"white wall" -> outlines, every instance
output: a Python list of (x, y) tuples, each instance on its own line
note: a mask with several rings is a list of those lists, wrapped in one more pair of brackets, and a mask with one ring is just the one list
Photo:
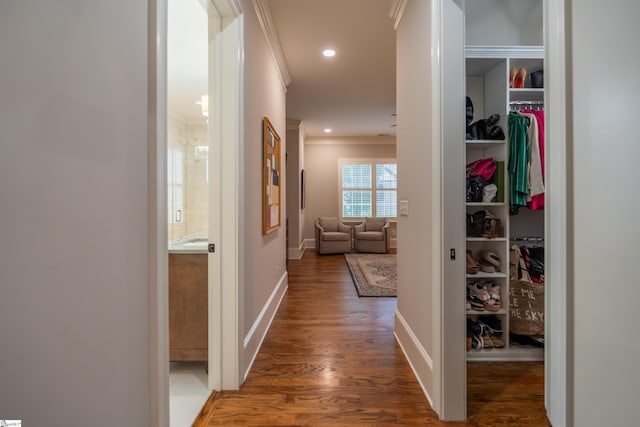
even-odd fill
[(398, 217), (398, 304), (396, 316), (396, 333), (421, 383), (432, 399), (438, 399), (435, 388), (433, 359), (439, 350), (434, 341), (434, 314), (432, 310), (435, 283), (433, 278), (439, 266), (434, 261), (434, 256), (440, 255), (439, 238), (436, 234), (434, 224), (439, 221), (440, 185), (440, 159), (436, 141), (433, 136), (433, 116), (431, 78), (431, 1), (409, 1), (397, 31), (397, 109), (398, 117), (397, 140), (398, 180), (398, 201), (407, 200), (409, 204), (409, 217)]
[(571, 2), (570, 26), (567, 30), (570, 42), (568, 60), (571, 70), (568, 106), (570, 111), (569, 176), (573, 192), (567, 196), (572, 202), (568, 220), (572, 239), (569, 250), (573, 252), (569, 265), (573, 277), (568, 289), (573, 298), (573, 355), (573, 405), (574, 426), (636, 426), (640, 417), (640, 372), (638, 365), (640, 342), (637, 338), (637, 316), (640, 291), (638, 284), (638, 214), (640, 207), (637, 173), (640, 154), (637, 107), (640, 84), (638, 79), (624, 77), (640, 67), (637, 45), (640, 33), (636, 18), (640, 15), (640, 3), (630, 1), (607, 3), (594, 0)]
[[(286, 232), (285, 228), (286, 202), (286, 172), (283, 167), (281, 202), (281, 228), (266, 235), (262, 235), (262, 127), (263, 117), (267, 116), (282, 140), (281, 153), (283, 163), (286, 143), (285, 90), (281, 83), (279, 72), (258, 21), (254, 7), (250, 0), (243, 0), (240, 5), (244, 11), (244, 106), (244, 149), (241, 162), (242, 174), (240, 194), (243, 198), (243, 255), (240, 267), (243, 284), (244, 312), (242, 330), (246, 340), (251, 330), (277, 285), (283, 281), (286, 286)], [(249, 365), (259, 343), (253, 340), (246, 350), (242, 373)]]
[(0, 2), (0, 94), (0, 194), (2, 198), (0, 261), (0, 343), (2, 350), (0, 374), (0, 412), (3, 418), (22, 419), (25, 425), (40, 426), (112, 426), (115, 419), (130, 426), (147, 426), (150, 422), (149, 366), (150, 360), (149, 301), (149, 210), (147, 114), (148, 2), (111, 1), (107, 3), (61, 0), (54, 3), (27, 0), (18, 2)]
[(466, 34), (466, 43), (470, 45), (529, 45), (538, 46), (543, 45), (543, 35), (541, 30), (543, 26), (543, 0), (469, 0), (465, 2)]
[(386, 138), (372, 137), (317, 138), (306, 138), (305, 151), (305, 169), (307, 173), (305, 221), (304, 228), (304, 239), (315, 239), (314, 225), (316, 220), (319, 216), (339, 216), (339, 158), (396, 158), (396, 152), (395, 139), (391, 137)]

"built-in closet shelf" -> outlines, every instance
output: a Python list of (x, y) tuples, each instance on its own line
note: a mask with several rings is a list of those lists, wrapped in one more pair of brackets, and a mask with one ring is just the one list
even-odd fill
[(471, 207), (500, 207), (505, 206), (505, 202), (466, 202), (466, 206)]
[(544, 360), (544, 349), (540, 348), (516, 345), (511, 344), (508, 348), (498, 349), (492, 349), (472, 350), (467, 352), (467, 361), (511, 361), (515, 360), (522, 361), (540, 361)]
[(473, 140), (465, 140), (466, 145), (467, 144), (474, 145), (494, 145), (505, 144), (507, 140), (503, 139), (485, 140), (478, 140), (480, 139), (475, 140), (471, 139)]
[(468, 242), (505, 242), (508, 240), (504, 237), (491, 238), (473, 237), (467, 237), (466, 240)]
[(509, 89), (509, 97), (510, 101), (542, 101), (544, 96), (544, 88), (519, 88), (515, 89)]
[(507, 277), (506, 273), (500, 272), (489, 273), (480, 271), (480, 272), (473, 274), (468, 274), (465, 276), (469, 279), (482, 279), (501, 278), (505, 278)]
[(544, 92), (544, 88), (511, 88), (508, 90), (512, 93), (529, 93)]
[(507, 314), (507, 313), (506, 309), (502, 309), (495, 311), (481, 310), (483, 311), (472, 310), (468, 310), (466, 311), (467, 315), (503, 315)]
[(507, 141), (503, 140), (466, 140), (465, 143), (467, 149), (472, 150), (485, 150), (505, 146)]

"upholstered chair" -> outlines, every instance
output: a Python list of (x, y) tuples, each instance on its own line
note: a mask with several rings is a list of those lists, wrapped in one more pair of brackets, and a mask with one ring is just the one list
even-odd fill
[(350, 252), (352, 249), (352, 227), (346, 225), (339, 221), (337, 217), (319, 217), (315, 224), (316, 249), (319, 254), (332, 254)]
[(388, 237), (389, 221), (385, 218), (366, 218), (364, 222), (358, 225), (354, 226), (354, 242), (355, 250), (359, 252), (388, 253), (389, 245), (389, 235)]

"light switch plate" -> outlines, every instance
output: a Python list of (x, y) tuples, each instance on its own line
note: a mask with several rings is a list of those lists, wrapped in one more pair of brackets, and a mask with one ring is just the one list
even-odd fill
[(399, 202), (399, 215), (402, 216), (409, 216), (409, 201), (407, 200), (402, 200), (400, 201)]

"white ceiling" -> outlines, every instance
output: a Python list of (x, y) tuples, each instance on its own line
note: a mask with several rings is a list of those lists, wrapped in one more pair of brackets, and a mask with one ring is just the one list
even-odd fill
[[(395, 33), (390, 15), (393, 0), (267, 0), (278, 35), (291, 82), (287, 89), (287, 119), (303, 120), (307, 136), (326, 136), (322, 129), (333, 128), (332, 136), (365, 136), (385, 134), (395, 134), (395, 79)], [(329, 47), (337, 51), (336, 57), (328, 59), (321, 55), (322, 50)]]
[[(395, 134), (395, 42), (395, 33), (390, 15), (393, 0), (267, 0), (291, 81), (287, 89), (287, 119), (303, 120), (307, 136), (326, 136), (325, 128), (334, 129), (330, 136), (366, 136)], [(204, 120), (197, 102), (207, 91), (207, 17), (199, 0), (168, 0), (168, 102), (170, 112), (189, 122)], [(329, 47), (337, 51), (336, 56), (328, 59), (321, 55), (323, 49)]]

